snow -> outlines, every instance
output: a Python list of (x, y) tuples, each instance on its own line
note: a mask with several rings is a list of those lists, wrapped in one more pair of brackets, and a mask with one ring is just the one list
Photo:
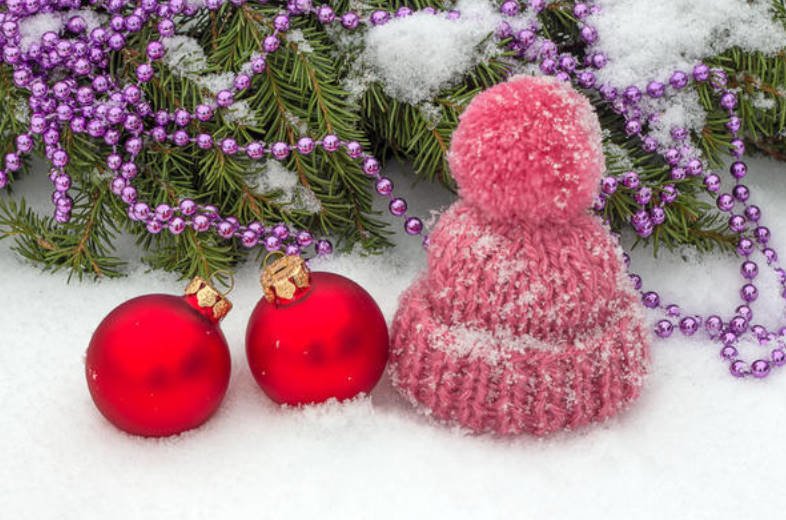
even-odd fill
[(269, 160), (260, 168), (252, 182), (257, 193), (261, 195), (268, 195), (274, 192), (278, 193), (275, 202), (284, 206), (286, 210), (294, 210), (309, 213), (318, 213), (321, 209), (321, 203), (310, 189), (300, 184), (297, 174), (285, 168), (277, 161)]
[[(460, 0), (455, 7), (463, 13), (458, 20), (450, 20), (441, 15), (419, 13), (403, 18), (395, 18), (384, 25), (371, 28), (366, 35), (363, 59), (381, 81), (386, 94), (414, 105), (433, 96), (440, 90), (454, 83), (482, 59), (495, 53), (497, 49), (492, 37), (485, 46), (483, 41), (496, 29), (501, 17), (487, 0)], [(352, 92), (358, 88), (349, 88)]]
[(600, 0), (595, 3), (601, 7), (601, 11), (587, 20), (598, 30), (599, 40), (597, 47), (607, 53), (610, 63), (598, 73), (602, 81), (620, 87), (635, 84), (643, 88), (651, 80), (666, 81), (674, 70), (690, 71), (695, 63), (706, 57), (716, 55), (730, 48), (737, 46), (745, 50), (759, 50), (766, 53), (774, 53), (782, 49), (786, 36), (786, 29), (777, 21), (773, 20), (771, 0), (675, 0), (655, 2), (648, 0)]
[(31, 44), (39, 42), (42, 35), (47, 32), (52, 32), (59, 33), (67, 21), (74, 16), (80, 16), (86, 21), (86, 32), (90, 32), (93, 29), (106, 22), (107, 16), (90, 9), (83, 9), (79, 10), (71, 10), (66, 12), (48, 13), (41, 13), (23, 19), (19, 21), (19, 29), (21, 38), (20, 43), (20, 48), (25, 52)]
[[(0, 286), (7, 298), (0, 319), (0, 407), (4, 416), (0, 433), (0, 503), (7, 518), (240, 518), (520, 518), (674, 518), (711, 519), (773, 517), (786, 477), (786, 450), (782, 449), (786, 412), (786, 371), (780, 369), (765, 381), (733, 380), (718, 357), (716, 346), (698, 338), (654, 342), (652, 368), (641, 399), (629, 412), (603, 425), (546, 439), (477, 437), (435, 424), (414, 412), (384, 379), (369, 398), (302, 409), (281, 409), (264, 397), (246, 368), (243, 342), (246, 320), (260, 294), (254, 261), (240, 267), (231, 297), (235, 307), (222, 324), (233, 354), (233, 375), (227, 396), (217, 415), (203, 427), (174, 438), (147, 441), (115, 431), (94, 408), (84, 381), (83, 353), (94, 328), (112, 308), (128, 298), (150, 292), (179, 293), (185, 284), (172, 274), (153, 272), (133, 261), (125, 279), (66, 283), (66, 274), (45, 274), (26, 264), (0, 242)], [(668, 301), (677, 301), (698, 312), (726, 309), (724, 302), (735, 301), (740, 279), (732, 257), (700, 257), (688, 251), (651, 258), (647, 250), (635, 250), (633, 268)], [(343, 255), (319, 263), (317, 268), (342, 273), (369, 289), (390, 321), (399, 295), (426, 264), (417, 239), (398, 234), (398, 247), (382, 256)], [(786, 251), (786, 189), (784, 164), (752, 159), (748, 180), (779, 250)], [(451, 198), (434, 185), (413, 185), (406, 167), (390, 172), (416, 214), (425, 215), (446, 205)], [(43, 174), (15, 183), (15, 190), (48, 212), (49, 183)], [(768, 278), (754, 311), (767, 325), (783, 314), (784, 306), (772, 296), (774, 283)], [(125, 257), (140, 256), (130, 239), (123, 247)]]

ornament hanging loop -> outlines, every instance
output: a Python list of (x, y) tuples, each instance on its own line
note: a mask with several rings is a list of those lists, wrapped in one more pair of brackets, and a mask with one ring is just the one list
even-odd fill
[[(260, 278), (260, 283), (264, 291), (265, 297), (268, 302), (274, 303), (276, 299), (287, 300), (293, 299), (298, 291), (302, 291), (310, 286), (310, 273), (303, 259), (298, 256), (289, 256), (279, 251), (268, 253), (263, 262), (263, 271)], [(281, 256), (268, 264), (269, 259), (277, 253)]]

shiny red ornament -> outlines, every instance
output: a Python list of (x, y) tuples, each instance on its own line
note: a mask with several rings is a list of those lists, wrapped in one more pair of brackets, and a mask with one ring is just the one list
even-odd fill
[(263, 279), (266, 295), (257, 305), (250, 318), (246, 335), (246, 351), (251, 372), (262, 389), (271, 399), (280, 404), (296, 405), (322, 402), (331, 398), (342, 400), (371, 391), (380, 379), (387, 362), (389, 345), (387, 325), (377, 304), (363, 288), (351, 280), (337, 274), (322, 272), (309, 273), (300, 259), (286, 256), (266, 269), (266, 274), (282, 262), (293, 269), (278, 277)]
[(129, 433), (145, 436), (168, 436), (194, 428), (202, 424), (216, 411), (226, 392), (230, 376), (231, 364), (228, 346), (218, 323), (232, 305), (203, 280), (196, 277), (182, 297), (163, 294), (151, 294), (132, 299), (115, 308), (101, 323), (93, 334), (86, 356), (86, 376), (90, 393), (99, 411), (115, 426)]

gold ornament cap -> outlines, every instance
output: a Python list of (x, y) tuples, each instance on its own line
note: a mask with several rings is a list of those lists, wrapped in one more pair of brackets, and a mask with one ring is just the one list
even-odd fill
[(265, 267), (261, 276), (260, 281), (267, 301), (273, 303), (276, 299), (289, 300), (293, 299), (297, 292), (306, 289), (310, 286), (310, 271), (301, 257), (287, 255), (279, 258)]
[[(185, 290), (185, 296), (194, 298), (200, 310), (209, 311), (213, 311), (208, 316), (218, 321), (224, 318), (232, 308), (231, 302), (219, 291), (215, 288), (207, 281), (199, 276), (195, 276), (187, 286)], [(206, 311), (202, 313), (208, 315)]]

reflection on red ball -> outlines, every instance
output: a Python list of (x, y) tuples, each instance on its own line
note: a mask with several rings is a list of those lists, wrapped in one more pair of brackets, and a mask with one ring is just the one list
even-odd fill
[(246, 349), (250, 369), (259, 385), (270, 398), (278, 403), (294, 405), (322, 402), (331, 398), (342, 400), (370, 392), (380, 379), (387, 361), (389, 343), (387, 326), (381, 312), (372, 297), (360, 286), (347, 278), (333, 273), (313, 272), (311, 276), (311, 287), (288, 303), (271, 303), (263, 298), (252, 312), (246, 335)]
[(86, 364), (87, 383), (94, 402), (103, 415), (117, 427), (130, 433), (145, 436), (165, 436), (179, 433), (201, 425), (215, 412), (227, 390), (231, 367), (229, 351), (218, 322), (188, 303), (184, 297), (161, 294), (152, 294), (132, 299), (115, 308), (101, 323), (93, 335), (87, 351)]

